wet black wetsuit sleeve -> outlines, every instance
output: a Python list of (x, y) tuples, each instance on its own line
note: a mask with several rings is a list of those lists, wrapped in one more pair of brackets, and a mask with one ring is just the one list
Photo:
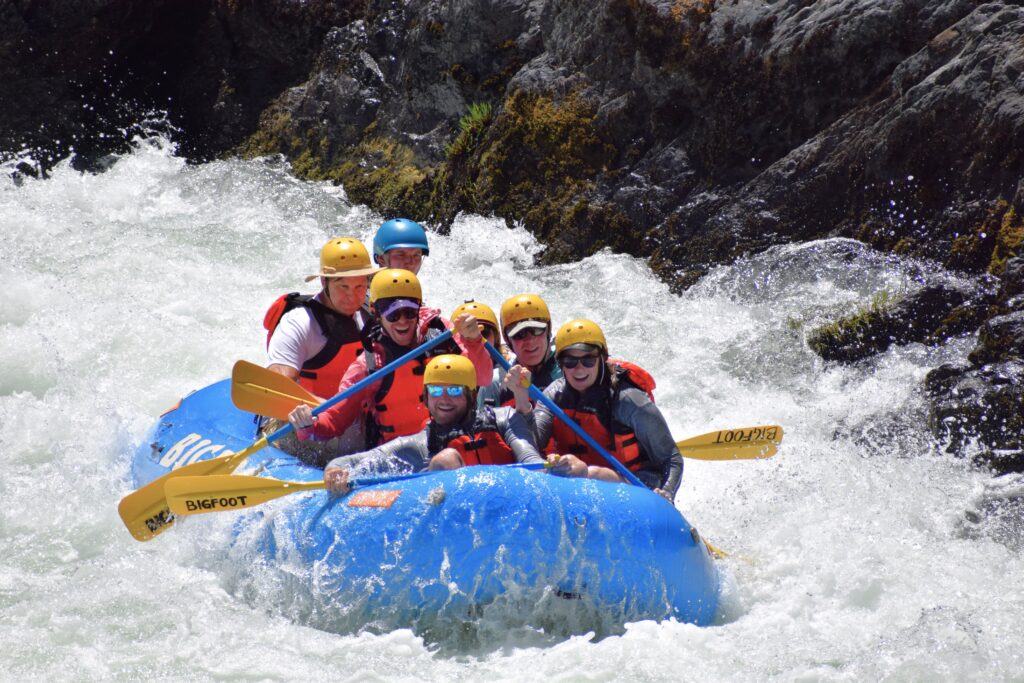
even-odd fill
[(615, 406), (615, 420), (630, 427), (635, 433), (641, 448), (648, 456), (661, 475), (660, 487), (674, 497), (679, 487), (683, 470), (683, 460), (676, 446), (666, 421), (660, 410), (642, 390), (627, 386), (619, 394), (619, 399)]

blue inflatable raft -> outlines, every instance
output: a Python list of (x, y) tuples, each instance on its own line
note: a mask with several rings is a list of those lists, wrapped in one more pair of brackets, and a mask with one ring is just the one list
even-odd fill
[[(520, 466), (481, 466), (365, 482), (346, 497), (332, 496), (323, 491), (297, 493), (245, 512), (227, 512), (188, 519), (186, 524), (210, 524), (229, 516), (232, 521), (230, 557), (270, 568), (285, 567), (291, 584), (304, 584), (306, 614), (319, 614), (318, 623), (386, 622), (391, 628), (416, 624), (425, 617), (470, 618), (495, 603), (551, 604), (560, 610), (576, 608), (598, 616), (604, 625), (647, 619), (674, 619), (704, 625), (713, 620), (719, 597), (719, 572), (698, 533), (672, 505), (648, 490), (633, 486), (564, 478)], [(162, 417), (135, 455), (131, 472), (138, 487), (176, 468), (201, 460), (243, 450), (256, 438), (253, 417), (232, 406), (228, 379), (189, 395)], [(323, 473), (270, 446), (253, 455), (238, 472), (284, 480), (308, 481), (321, 479)]]

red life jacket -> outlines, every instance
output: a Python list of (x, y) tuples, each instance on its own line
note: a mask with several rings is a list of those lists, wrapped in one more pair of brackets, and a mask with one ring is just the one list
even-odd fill
[[(612, 419), (614, 405), (623, 386), (634, 386), (646, 392), (653, 402), (654, 379), (647, 371), (633, 363), (614, 359), (610, 361), (616, 368), (618, 385), (611, 398), (612, 409), (604, 420), (595, 407), (585, 406), (573, 409), (563, 408), (564, 412), (572, 419), (591, 437), (608, 451), (629, 470), (636, 472), (654, 465), (643, 449), (631, 428)], [(552, 440), (555, 452), (574, 454), (589, 465), (613, 467), (608, 461), (588, 444), (560, 419), (555, 419), (552, 425)]]
[(477, 412), (469, 432), (460, 428), (448, 441), (446, 446), (458, 451), (465, 465), (500, 465), (516, 463), (514, 453), (504, 440), (499, 432), (496, 418), (492, 410), (485, 408)]
[[(382, 380), (380, 386), (375, 394), (370, 435), (376, 429), (377, 439), (369, 439), (378, 443), (384, 443), (398, 437), (413, 434), (422, 430), (429, 418), (429, 413), (422, 401), (423, 387), (423, 375), (428, 358), (422, 356), (406, 363)], [(430, 330), (443, 332), (447, 329), (437, 309), (424, 308), (420, 308), (420, 316), (415, 345), (423, 344)], [(367, 356), (367, 373), (371, 374), (377, 369), (395, 360), (388, 356), (385, 347), (379, 343), (373, 343)], [(455, 354), (461, 352), (456, 348)]]
[[(313, 357), (305, 361), (299, 371), (298, 383), (312, 393), (322, 397), (330, 397), (337, 394), (341, 379), (362, 348), (360, 330), (354, 317), (341, 314), (328, 307), (311, 296), (293, 292), (281, 296), (271, 305), (265, 315), (264, 326), (267, 331), (267, 347), (284, 314), (297, 307), (304, 307), (310, 312), (327, 340), (325, 346)], [(369, 318), (369, 312), (363, 308), (364, 315)]]

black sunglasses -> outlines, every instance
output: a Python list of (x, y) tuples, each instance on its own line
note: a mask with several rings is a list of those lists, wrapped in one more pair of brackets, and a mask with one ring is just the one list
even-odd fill
[(414, 320), (418, 318), (419, 313), (418, 309), (406, 308), (402, 308), (387, 314), (384, 316), (387, 321), (393, 323), (397, 322), (401, 319)]
[(535, 337), (543, 335), (547, 332), (547, 328), (541, 328), (531, 327), (520, 331), (510, 337), (512, 340), (520, 341), (530, 336)]
[(598, 356), (585, 356), (581, 357), (569, 356), (564, 356), (559, 359), (559, 363), (563, 368), (572, 369), (581, 363), (584, 368), (589, 369), (595, 367), (598, 361)]

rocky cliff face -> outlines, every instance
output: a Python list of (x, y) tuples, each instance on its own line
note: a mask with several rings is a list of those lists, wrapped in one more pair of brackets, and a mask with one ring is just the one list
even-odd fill
[[(0, 149), (38, 148), (56, 157), (73, 145), (87, 167), (124, 139), (96, 136), (137, 120), (139, 106), (167, 109), (189, 156), (284, 154), (299, 176), (342, 182), (352, 200), (445, 228), (460, 210), (491, 214), (523, 224), (549, 246), (542, 258), (557, 262), (608, 247), (646, 258), (667, 281), (684, 288), (710, 266), (773, 244), (832, 235), (854, 236), (881, 249), (934, 259), (951, 268), (1012, 280), (1021, 274), (1006, 267), (1024, 243), (1024, 10), (1015, 3), (965, 0), (775, 0), (517, 0), (379, 1), (96, 0), (72, 6), (43, 0), (23, 0), (0, 7), (0, 99)], [(929, 292), (927, 300), (882, 315), (871, 347), (940, 338), (985, 324), (982, 341), (1012, 335), (1014, 310), (997, 282), (980, 292)], [(1000, 344), (998, 358), (978, 354), (975, 380), (993, 385), (991, 365), (1019, 358), (1019, 346)], [(865, 348), (840, 330), (833, 347), (856, 359)], [(941, 389), (954, 381), (948, 373), (935, 386), (937, 425), (948, 423)], [(982, 410), (1009, 410), (989, 401)]]

